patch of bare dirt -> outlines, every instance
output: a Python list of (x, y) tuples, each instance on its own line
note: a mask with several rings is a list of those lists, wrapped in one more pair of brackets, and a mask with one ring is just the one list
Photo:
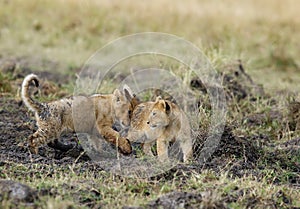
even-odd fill
[[(259, 160), (263, 152), (262, 148), (256, 145), (254, 140), (249, 140), (249, 138), (240, 136), (235, 136), (232, 131), (232, 127), (226, 126), (217, 147), (211, 157), (204, 166), (204, 168), (214, 169), (217, 173), (225, 168), (228, 171), (235, 176), (242, 176), (244, 170), (255, 169), (257, 161)], [(204, 141), (208, 139), (206, 135), (200, 135), (196, 141), (195, 148), (195, 152), (197, 156), (202, 150), (204, 145)]]

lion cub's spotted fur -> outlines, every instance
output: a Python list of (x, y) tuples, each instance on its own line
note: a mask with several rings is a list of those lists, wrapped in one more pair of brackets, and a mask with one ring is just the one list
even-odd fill
[(159, 160), (163, 161), (168, 159), (168, 148), (169, 142), (179, 142), (179, 144), (183, 154), (183, 158), (184, 162), (185, 162), (191, 158), (193, 154), (192, 147), (192, 140), (190, 130), (189, 121), (184, 113), (176, 104), (169, 101), (161, 99), (161, 97), (157, 97), (155, 102), (145, 102), (138, 105), (134, 109), (130, 127), (127, 138), (132, 142), (144, 142), (143, 151), (148, 155), (153, 156), (151, 149), (152, 144), (156, 141), (157, 145), (157, 153)]
[(130, 93), (129, 87), (124, 88), (122, 92), (117, 89), (112, 94), (104, 95), (97, 94), (90, 96), (76, 96), (47, 103), (41, 103), (31, 98), (29, 92), (29, 86), (33, 84), (37, 87), (39, 86), (39, 81), (37, 75), (31, 74), (26, 76), (22, 84), (22, 89), (21, 93), (23, 101), (28, 108), (35, 113), (38, 130), (28, 138), (29, 145), (31, 152), (38, 153), (38, 146), (51, 142), (59, 137), (64, 130), (89, 133), (98, 132), (106, 140), (118, 146), (121, 152), (128, 154), (132, 152), (130, 143), (126, 138), (120, 137), (119, 133), (113, 130), (112, 127), (113, 123), (117, 121), (121, 123), (122, 126), (130, 126), (130, 114), (134, 107), (131, 102), (133, 97)]

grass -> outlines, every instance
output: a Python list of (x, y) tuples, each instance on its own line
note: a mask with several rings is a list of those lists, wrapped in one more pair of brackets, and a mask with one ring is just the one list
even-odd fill
[[(277, 175), (272, 171), (267, 172), (261, 180), (254, 176), (245, 176), (241, 178), (230, 177), (227, 173), (220, 174), (210, 170), (205, 170), (200, 174), (185, 175), (184, 173), (176, 176), (170, 180), (162, 179), (158, 180), (136, 179), (116, 176), (102, 171), (80, 171), (80, 163), (75, 166), (75, 170), (53, 166), (33, 164), (29, 167), (25, 165), (18, 165), (9, 163), (2, 168), (1, 173), (9, 177), (16, 176), (17, 171), (19, 177), (10, 179), (28, 184), (32, 187), (38, 190), (40, 194), (45, 193), (49, 195), (43, 196), (34, 204), (42, 208), (50, 208), (54, 207), (67, 208), (77, 208), (80, 201), (80, 208), (96, 207), (109, 208), (118, 208), (125, 203), (128, 205), (141, 205), (169, 192), (176, 191), (183, 191), (197, 194), (201, 194), (204, 200), (199, 206), (207, 207), (219, 204), (221, 202), (227, 202), (229, 207), (234, 208), (246, 207), (251, 205), (251, 198), (256, 201), (256, 207), (269, 206), (275, 203), (278, 207), (288, 206), (288, 201), (294, 201), (292, 205), (299, 205), (299, 195), (297, 191), (284, 185), (271, 184), (269, 180)], [(6, 206), (7, 202), (2, 202), (2, 206)]]
[(90, 0), (83, 2), (75, 0), (63, 0), (47, 1), (33, 0), (26, 2), (16, 0), (14, 1), (0, 1), (0, 19), (1, 33), (0, 40), (1, 44), (0, 49), (2, 56), (27, 56), (40, 57), (50, 60), (59, 61), (70, 67), (83, 65), (86, 60), (97, 50), (105, 44), (122, 36), (139, 32), (154, 31), (174, 34), (192, 42), (203, 50), (217, 67), (225, 62), (235, 59), (242, 59), (247, 66), (249, 73), (255, 77), (259, 83), (264, 83), (265, 87), (273, 89), (294, 87), (299, 90), (299, 76), (290, 76), (290, 74), (300, 75), (298, 70), (300, 63), (298, 42), (300, 38), (298, 13), (297, 9), (299, 4), (298, 0), (289, 0), (285, 2), (266, 0), (262, 2), (257, 0), (238, 2), (231, 0), (225, 2), (211, 1), (206, 0), (199, 2), (195, 0), (190, 0), (186, 2), (165, 0), (161, 1), (156, 0), (152, 3), (125, 1), (100, 1)]
[[(192, 0), (184, 1), (156, 0), (149, 2), (126, 0), (122, 1), (70, 0), (32, 0), (28, 1), (18, 0), (10, 1), (0, 0), (0, 61), (9, 58), (21, 57), (34, 63), (40, 60), (49, 72), (59, 72), (65, 75), (78, 73), (78, 70), (94, 52), (108, 43), (122, 36), (140, 32), (154, 31), (173, 34), (192, 42), (201, 49), (218, 71), (224, 71), (226, 67), (240, 59), (249, 74), (256, 83), (263, 84), (269, 98), (245, 99), (241, 101), (232, 101), (228, 103), (228, 125), (234, 127), (234, 134), (245, 138), (261, 148), (254, 169), (235, 167), (238, 162), (245, 160), (233, 155), (225, 159), (226, 164), (204, 169), (200, 172), (177, 170), (159, 178), (149, 179), (136, 179), (119, 176), (97, 169), (85, 169), (81, 161), (65, 167), (53, 164), (19, 164), (8, 160), (0, 169), (0, 178), (10, 179), (24, 183), (38, 190), (41, 198), (32, 204), (21, 203), (23, 208), (120, 208), (124, 205), (142, 205), (172, 191), (182, 191), (200, 194), (204, 201), (194, 204), (194, 208), (219, 206), (223, 204), (230, 208), (269, 207), (287, 208), (291, 206), (300, 206), (299, 188), (291, 184), (292, 179), (299, 179), (299, 152), (293, 154), (275, 147), (296, 137), (298, 133), (288, 130), (287, 122), (278, 117), (272, 119), (272, 109), (285, 113), (287, 102), (285, 92), (300, 92), (300, 61), (299, 57), (300, 23), (298, 16), (300, 4), (298, 0), (263, 0), (226, 1)], [(11, 75), (3, 73), (0, 69), (0, 92), (14, 92)], [(72, 93), (75, 85), (71, 82), (55, 87), (62, 88), (64, 92)], [(203, 127), (208, 127), (209, 110), (202, 110), (204, 119), (200, 122)], [(11, 200), (1, 199), (0, 208), (9, 208), (15, 206)], [(177, 65), (167, 62), (161, 68), (171, 68), (172, 73), (178, 73)], [(161, 60), (150, 56), (149, 63), (159, 65)], [(125, 61), (128, 66), (139, 61), (137, 57)], [(60, 96), (51, 94), (42, 100), (51, 100)], [(254, 115), (255, 125), (249, 125), (249, 121)], [(183, 79), (189, 82), (189, 74), (183, 74)], [(114, 83), (107, 80), (106, 86), (113, 87)], [(39, 70), (40, 64), (35, 65), (34, 70)], [(270, 98), (274, 99), (278, 102), (273, 105)], [(48, 67), (46, 60), (52, 60)], [(244, 172), (239, 177), (238, 172)], [(52, 62), (60, 64), (54, 66)]]

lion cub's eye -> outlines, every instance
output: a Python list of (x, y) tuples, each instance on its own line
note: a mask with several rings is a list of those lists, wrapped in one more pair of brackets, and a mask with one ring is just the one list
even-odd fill
[(152, 112), (152, 115), (155, 116), (156, 114), (156, 112)]

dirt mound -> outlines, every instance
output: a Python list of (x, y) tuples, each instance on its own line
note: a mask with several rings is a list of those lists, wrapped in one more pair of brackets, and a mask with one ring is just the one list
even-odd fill
[(231, 128), (227, 126), (226, 126), (220, 141), (220, 143), (218, 147), (213, 155), (215, 158), (216, 156), (223, 157), (229, 157), (233, 156), (238, 158), (242, 158), (245, 162), (250, 162), (255, 163), (256, 161), (259, 157), (260, 148), (256, 146), (250, 141), (247, 138), (243, 137), (239, 137), (234, 135)]
[[(247, 74), (240, 60), (227, 65), (220, 71), (221, 83), (225, 93), (227, 101), (229, 102), (233, 100), (239, 102), (239, 101), (248, 97), (254, 100), (258, 97), (264, 96), (265, 95), (263, 87), (260, 85), (255, 83), (252, 79), (249, 74)], [(197, 90), (201, 92), (205, 95), (207, 94), (207, 88), (211, 88), (203, 84), (201, 80), (197, 79), (191, 79), (190, 85), (192, 89)], [(199, 102), (201, 103), (205, 103), (202, 98)]]
[[(236, 175), (240, 175), (239, 170), (252, 169), (254, 168), (256, 163), (260, 157), (262, 152), (262, 148), (257, 146), (254, 140), (249, 140), (249, 138), (237, 136), (234, 135), (232, 128), (227, 125), (225, 128), (220, 140), (215, 150), (210, 158), (206, 163), (204, 167), (213, 169), (216, 171), (226, 168), (233, 172)], [(208, 137), (205, 134), (198, 137), (195, 143), (195, 155), (199, 156), (204, 146), (205, 141)]]

